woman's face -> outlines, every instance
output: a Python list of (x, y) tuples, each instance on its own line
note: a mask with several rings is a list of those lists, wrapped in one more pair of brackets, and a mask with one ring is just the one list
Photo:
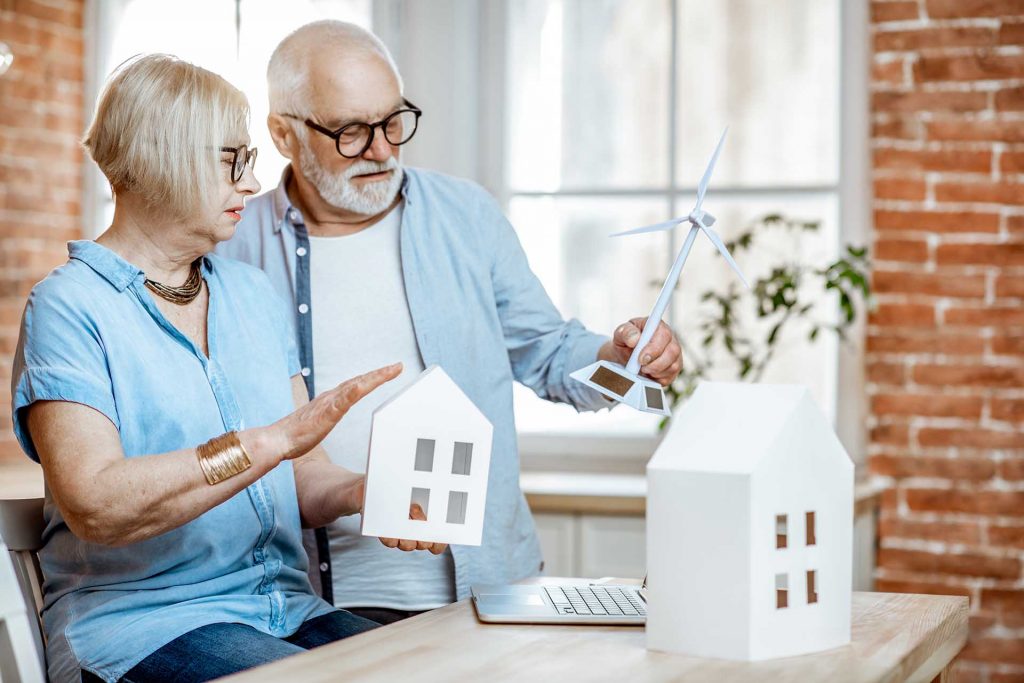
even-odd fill
[[(208, 192), (209, 201), (203, 212), (202, 226), (214, 242), (226, 241), (234, 235), (236, 225), (241, 219), (240, 213), (243, 207), (245, 197), (259, 192), (261, 187), (253, 173), (253, 164), (246, 163), (241, 177), (236, 181), (232, 181), (232, 170), (235, 154), (229, 151), (220, 151), (218, 158), (218, 174), (215, 188)], [(248, 139), (227, 144), (224, 147), (237, 148), (248, 143)]]

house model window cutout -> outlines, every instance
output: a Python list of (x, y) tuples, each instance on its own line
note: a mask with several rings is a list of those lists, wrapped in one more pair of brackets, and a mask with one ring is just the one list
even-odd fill
[[(440, 366), (431, 366), (412, 384), (379, 406), (373, 415), (361, 531), (363, 535), (466, 545), (481, 545), (493, 432), (492, 425)], [(421, 507), (426, 519), (412, 519), (409, 509), (414, 505)]]
[[(843, 646), (850, 641), (853, 517), (853, 464), (807, 389), (802, 386), (703, 382), (676, 415), (647, 468), (647, 589), (649, 598), (646, 634), (648, 648), (700, 657), (750, 661), (792, 656)], [(693, 562), (694, 549), (700, 549), (700, 562)]]

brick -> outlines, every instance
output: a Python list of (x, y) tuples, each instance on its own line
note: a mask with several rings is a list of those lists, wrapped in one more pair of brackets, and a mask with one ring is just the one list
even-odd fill
[(876, 117), (871, 126), (871, 136), (876, 139), (892, 138), (905, 140), (922, 138), (925, 129), (924, 125), (913, 116), (899, 116), (889, 119), (883, 120)]
[(1019, 266), (1024, 265), (1024, 241), (999, 244), (947, 244), (938, 246), (936, 252), (936, 265)]
[(873, 43), (875, 52), (906, 51), (917, 51), (929, 48), (972, 47), (988, 47), (996, 45), (998, 41), (998, 29), (991, 26), (957, 26), (953, 27), (930, 27), (912, 30), (881, 30), (875, 33)]
[(917, 239), (879, 239), (875, 242), (873, 256), (878, 261), (891, 261), (911, 263), (924, 263), (928, 258), (928, 245), (925, 240)]
[(1005, 491), (983, 490), (973, 491), (938, 489), (910, 489), (905, 491), (906, 503), (911, 510), (923, 512), (941, 512), (1004, 516), (1019, 516), (1024, 506), (1024, 491)]
[(1000, 119), (979, 119), (975, 120), (955, 118), (932, 121), (925, 123), (925, 137), (934, 140), (965, 141), (983, 141), (1013, 143), (1019, 143), (1024, 142), (1024, 126), (1019, 121)]
[(994, 100), (995, 107), (997, 111), (1020, 111), (1024, 110), (1024, 87), (1017, 87), (999, 90), (995, 95)]
[(886, 548), (881, 548), (878, 553), (878, 564), (880, 568), (895, 569), (926, 573), (940, 573), (957, 575), (1009, 579), (1015, 579), (1020, 576), (1021, 566), (1020, 560), (1016, 558), (994, 557), (976, 553), (947, 553), (939, 554), (921, 551)]
[(869, 314), (868, 321), (870, 325), (905, 327), (933, 327), (937, 325), (936, 313), (933, 306), (921, 304), (881, 304)]
[(926, 0), (925, 5), (926, 14), (933, 19), (958, 19), (972, 17), (1000, 17), (1006, 15), (1018, 15), (1024, 12), (1024, 6), (1020, 0)]
[(979, 604), (986, 609), (993, 609), (999, 611), (1011, 611), (1024, 613), (1024, 589), (1015, 589), (983, 588), (980, 593), (980, 597)]
[(880, 454), (871, 457), (869, 461), (870, 470), (880, 475), (899, 479), (914, 478), (925, 478), (978, 481), (985, 481), (993, 478), (997, 472), (996, 463), (986, 457), (963, 457), (943, 458), (913, 455), (898, 455)]
[(940, 182), (935, 185), (935, 201), (946, 202), (999, 203), (1003, 204), (1024, 206), (1024, 184), (1016, 182), (994, 181), (980, 181), (976, 182)]
[(989, 542), (991, 545), (1024, 548), (1024, 525), (994, 525), (989, 527), (988, 532)]
[(1017, 174), (1024, 173), (1024, 152), (1005, 151), (1000, 156), (1000, 171), (1005, 174)]
[(904, 83), (906, 75), (905, 64), (905, 59), (900, 59), (881, 61), (876, 59), (872, 62), (870, 78), (872, 82), (882, 83), (899, 84)]
[(1001, 23), (997, 39), (999, 44), (1016, 46), (1024, 44), (1024, 21), (1010, 21), (1008, 17), (1004, 17)]
[(905, 447), (909, 445), (909, 427), (905, 424), (881, 424), (871, 428), (869, 437), (872, 443), (885, 445), (900, 446)]
[(921, 447), (977, 448), (978, 449), (1024, 449), (1024, 433), (1017, 431), (1001, 431), (978, 428), (921, 428), (916, 436)]
[(1009, 234), (1013, 236), (1020, 236), (1024, 237), (1024, 215), (1009, 215), (1006, 220), (1006, 227)]
[(1009, 332), (992, 337), (992, 353), (999, 355), (1024, 355), (1024, 334), (1017, 332)]
[(891, 384), (900, 385), (905, 383), (907, 377), (906, 366), (898, 363), (892, 363), (870, 362), (866, 368), (866, 376), (869, 382), (885, 384)]
[(906, 580), (886, 578), (877, 578), (875, 584), (875, 590), (881, 592), (889, 592), (918, 594), (962, 596), (972, 598), (971, 588), (962, 584), (937, 583), (920, 580)]
[[(882, 332), (869, 334), (867, 348), (868, 352), (889, 353), (933, 354), (968, 356), (984, 354), (986, 341), (976, 335), (955, 335), (944, 331), (938, 335), (933, 333), (912, 335), (907, 333), (889, 334)], [(1024, 339), (1021, 346), (1024, 347)]]
[(985, 327), (990, 326), (1000, 327), (1005, 326), (1024, 326), (1024, 307), (1019, 306), (1005, 307), (990, 306), (982, 308), (951, 308), (945, 311), (944, 320), (947, 324)]
[(877, 415), (912, 415), (938, 417), (980, 418), (983, 405), (983, 398), (975, 396), (953, 396), (938, 394), (881, 393), (871, 397), (871, 411)]
[(874, 214), (875, 229), (880, 232), (893, 231), (922, 231), (942, 233), (997, 233), (1000, 225), (1000, 215), (995, 212), (935, 211), (910, 211), (876, 210)]
[(991, 417), (996, 420), (1002, 421), (1019, 422), (1024, 422), (1024, 399), (1013, 399), (993, 398), (991, 401)]
[(960, 654), (961, 658), (968, 660), (1024, 665), (1024, 638), (1004, 638), (986, 637), (970, 639)]
[(1003, 479), (1009, 481), (1020, 481), (1024, 480), (1024, 459), (1010, 459), (999, 462), (999, 476)]
[(990, 173), (992, 164), (992, 155), (990, 151), (936, 150), (912, 150), (889, 148), (874, 149), (873, 160), (875, 168), (897, 170), (973, 173)]
[(872, 96), (872, 110), (878, 112), (921, 112), (919, 111), (961, 113), (982, 111), (988, 108), (988, 95), (983, 92), (968, 92), (956, 91), (952, 92), (888, 91), (876, 91)]
[(914, 64), (914, 79), (919, 82), (997, 80), (1019, 78), (1024, 71), (1024, 55), (1012, 54), (1011, 55), (981, 51), (977, 51), (969, 54), (950, 56), (921, 56)]
[(876, 269), (872, 276), (872, 291), (876, 294), (907, 294), (940, 297), (961, 298), (983, 298), (986, 293), (986, 278), (982, 275), (947, 276), (928, 273), (914, 273)]
[(925, 180), (920, 179), (895, 178), (879, 178), (874, 181), (874, 196), (879, 199), (924, 200), (926, 192)]
[(981, 543), (981, 533), (980, 524), (974, 523), (916, 522), (896, 519), (881, 519), (878, 526), (878, 534), (882, 539), (897, 538), (914, 540), (919, 539), (966, 545), (977, 545)]
[(919, 18), (919, 10), (917, 2), (913, 1), (901, 1), (897, 2), (871, 2), (870, 9), (870, 19), (872, 23), (879, 23), (883, 22), (911, 20)]

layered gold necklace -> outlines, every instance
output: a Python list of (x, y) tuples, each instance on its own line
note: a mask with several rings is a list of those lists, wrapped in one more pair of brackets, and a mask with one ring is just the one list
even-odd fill
[(145, 280), (145, 285), (154, 293), (164, 299), (178, 305), (185, 305), (191, 303), (201, 291), (203, 280), (200, 269), (200, 258), (192, 262), (189, 275), (184, 284), (178, 287), (170, 287), (147, 278)]

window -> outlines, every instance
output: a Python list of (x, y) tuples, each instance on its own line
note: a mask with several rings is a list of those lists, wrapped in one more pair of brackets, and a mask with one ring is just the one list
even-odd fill
[(783, 573), (775, 575), (776, 608), (780, 609), (788, 607), (788, 575)]
[(471, 443), (455, 442), (452, 469), (452, 474), (463, 475), (467, 476), (470, 475), (471, 467), (473, 444)]
[(816, 545), (815, 513), (812, 511), (808, 511), (805, 515), (806, 537), (806, 546), (812, 546)]
[[(97, 41), (100, 51), (93, 66), (95, 81), (101, 86), (111, 71), (129, 57), (141, 53), (163, 52), (173, 54), (222, 75), (247, 95), (251, 109), (250, 130), (252, 145), (260, 150), (255, 173), (264, 190), (275, 187), (286, 163), (274, 146), (265, 123), (268, 111), (266, 67), (273, 49), (289, 33), (303, 24), (323, 18), (337, 18), (370, 27), (374, 0), (291, 0), (287, 2), (260, 0), (180, 0), (170, 3), (165, 0), (123, 0), (119, 3), (101, 3), (94, 35), (111, 38)], [(113, 206), (108, 186), (98, 171), (91, 167), (88, 182), (94, 206), (90, 237), (103, 231), (112, 219)]]
[[(725, 124), (731, 126), (705, 205), (718, 219), (716, 227), (725, 239), (768, 211), (822, 221), (820, 234), (781, 238), (762, 254), (747, 256), (741, 265), (755, 278), (781, 254), (792, 254), (818, 264), (836, 255), (838, 242), (839, 144), (839, 0), (736, 0), (727, 4), (702, 0), (521, 0), (507, 4), (505, 151), (500, 192), (533, 267), (563, 315), (578, 318), (591, 329), (608, 335), (622, 321), (648, 313), (683, 237), (677, 232), (609, 239), (608, 233), (685, 214), (691, 207), (698, 179)], [(637, 453), (647, 455), (660, 418), (625, 409), (579, 416), (571, 407), (548, 404), (516, 385), (517, 425), (527, 444), (538, 435), (574, 435), (648, 444)], [(806, 383), (827, 411), (834, 410), (833, 379), (837, 361), (836, 346), (825, 338), (810, 346), (796, 333), (764, 380)], [(700, 291), (735, 277), (703, 238), (694, 247), (667, 317), (683, 335), (695, 340), (692, 324)], [(731, 367), (715, 374), (718, 379), (734, 379)]]
[(807, 603), (810, 604), (817, 603), (818, 601), (816, 574), (816, 570), (809, 570), (806, 572), (807, 594)]
[(466, 509), (468, 497), (468, 492), (452, 491), (449, 494), (447, 510), (446, 522), (450, 524), (464, 524), (466, 516)]
[(784, 515), (776, 515), (775, 534), (777, 549), (782, 549), (787, 547), (787, 537), (788, 533), (787, 516), (783, 514)]
[[(410, 503), (410, 509), (414, 505), (418, 505), (424, 513), (424, 521), (427, 521), (430, 490), (425, 488), (413, 487)], [(412, 517), (410, 513), (410, 520)]]
[(414, 467), (415, 471), (428, 472), (432, 472), (435, 446), (435, 440), (419, 438), (417, 441)]

